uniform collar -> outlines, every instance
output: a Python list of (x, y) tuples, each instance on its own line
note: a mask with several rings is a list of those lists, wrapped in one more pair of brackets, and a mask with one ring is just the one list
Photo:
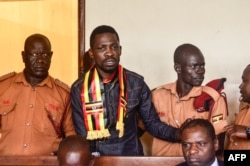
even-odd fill
[[(31, 86), (26, 80), (23, 72), (19, 73), (18, 73), (14, 81), (16, 83), (22, 83), (26, 86)], [(50, 88), (52, 88), (52, 83), (49, 75), (48, 77), (46, 77), (43, 81), (36, 85), (36, 87), (41, 86), (46, 86)]]
[[(181, 99), (180, 97), (180, 100), (187, 100), (191, 98), (197, 97), (197, 96), (201, 95), (202, 91), (202, 86), (196, 86), (194, 87), (193, 87), (189, 93), (185, 96), (184, 95)], [(177, 81), (169, 87), (169, 89), (173, 95), (177, 96), (179, 97), (176, 90)]]
[(247, 109), (250, 108), (250, 103), (245, 102), (241, 101), (240, 102), (239, 110)]

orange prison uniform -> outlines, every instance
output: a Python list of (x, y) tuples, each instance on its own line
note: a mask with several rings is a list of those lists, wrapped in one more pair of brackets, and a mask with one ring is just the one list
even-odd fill
[[(236, 125), (250, 126), (250, 105), (249, 103), (241, 102), (240, 105), (239, 112), (236, 117), (234, 123)], [(229, 144), (228, 149), (241, 150), (250, 150), (250, 140), (248, 139), (238, 138), (234, 138), (234, 142), (227, 141), (229, 142)]]
[(74, 135), (75, 131), (73, 125), (70, 104), (69, 87), (65, 84), (49, 76), (39, 84), (33, 87), (26, 81), (22, 72), (17, 74), (14, 72), (7, 75), (0, 77), (0, 132), (1, 136), (0, 141), (0, 155), (49, 155), (58, 149), (58, 145), (62, 138), (58, 138), (56, 131), (48, 117), (48, 113), (55, 125), (61, 127), (65, 136)]
[[(161, 120), (167, 124), (171, 125), (175, 127), (179, 128), (182, 124), (187, 118), (201, 118), (208, 119), (210, 113), (206, 112), (200, 113), (196, 111), (193, 105), (194, 100), (197, 96), (201, 95), (202, 91), (204, 91), (212, 96), (215, 100), (215, 104), (214, 104), (210, 120), (213, 124), (216, 130), (217, 134), (222, 132), (223, 128), (227, 123), (226, 119), (227, 117), (227, 112), (225, 100), (221, 97), (217, 91), (209, 87), (205, 86), (193, 87), (189, 94), (181, 98), (180, 99), (176, 91), (176, 82), (174, 83), (167, 84), (152, 91), (152, 100), (155, 106), (157, 112)], [(183, 156), (182, 152), (181, 143), (173, 143), (158, 139), (159, 138), (153, 138), (152, 149), (152, 156)]]

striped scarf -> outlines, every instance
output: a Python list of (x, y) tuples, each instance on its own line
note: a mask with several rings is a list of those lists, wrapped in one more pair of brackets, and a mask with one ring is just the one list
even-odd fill
[[(100, 77), (95, 67), (86, 72), (83, 84), (82, 93), (81, 91), (82, 107), (84, 123), (87, 131), (87, 140), (91, 140), (106, 138), (110, 136), (109, 129), (104, 126), (108, 123), (104, 121), (104, 110), (107, 108), (104, 108), (102, 92), (104, 92), (104, 87)], [(124, 134), (124, 118), (126, 111), (127, 100), (126, 81), (126, 75), (121, 65), (119, 65), (118, 68), (119, 95), (119, 100), (117, 112), (117, 118), (116, 129), (119, 130), (119, 137), (122, 137)]]

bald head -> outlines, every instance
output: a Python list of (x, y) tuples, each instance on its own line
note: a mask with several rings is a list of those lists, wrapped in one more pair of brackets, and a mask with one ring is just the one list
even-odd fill
[(39, 42), (43, 42), (45, 46), (46, 44), (47, 48), (47, 49), (51, 50), (51, 44), (49, 40), (45, 35), (39, 34), (34, 34), (30, 35), (25, 41), (24, 46), (24, 51), (29, 51), (30, 47), (32, 47), (34, 42), (39, 41)]
[(185, 56), (186, 55), (191, 54), (195, 54), (199, 55), (203, 57), (203, 55), (200, 50), (199, 48), (192, 44), (186, 43), (187, 44), (183, 44), (177, 47), (174, 53), (174, 63), (181, 64), (182, 60), (186, 58), (184, 58)]
[(66, 166), (64, 165), (71, 166), (88, 166), (90, 165), (92, 161), (92, 157), (89, 144), (87, 140), (84, 137), (77, 135), (73, 136), (69, 136), (67, 137), (60, 143), (58, 151), (58, 158), (59, 166)]

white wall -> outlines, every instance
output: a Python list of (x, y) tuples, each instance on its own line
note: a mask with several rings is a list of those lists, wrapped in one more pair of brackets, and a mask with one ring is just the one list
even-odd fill
[(178, 45), (185, 43), (192, 43), (199, 47), (205, 56), (206, 62), (206, 77), (204, 83), (208, 82), (209, 80), (221, 77), (226, 77), (227, 79), (225, 90), (227, 94), (231, 116), (237, 111), (238, 107), (239, 91), (238, 87), (241, 81), (241, 75), (244, 68), (249, 63), (248, 58), (250, 50), (250, 13), (249, 8), (250, 4), (250, 0), (153, 0), (86, 0), (86, 48), (89, 48), (89, 36), (92, 30), (98, 25), (105, 24), (113, 26), (118, 32), (120, 36), (123, 49), (121, 60), (121, 64), (130, 69), (144, 76), (147, 83), (152, 88), (165, 83), (175, 81), (176, 77), (173, 67), (173, 52)]
[(190, 43), (194, 44), (200, 48), (204, 55), (206, 60), (206, 77), (204, 83), (216, 78), (223, 77), (227, 78), (225, 89), (227, 95), (230, 114), (229, 121), (231, 122), (234, 117), (234, 113), (238, 111), (239, 88), (238, 87), (241, 81), (242, 72), (246, 65), (250, 63), (249, 58), (250, 46), (250, 13), (249, 8), (250, 4), (250, 0), (104, 0), (86, 0), (86, 48), (89, 48), (89, 36), (92, 30), (97, 26), (103, 24), (111, 25), (118, 31), (123, 48), (121, 60), (121, 64), (127, 68), (135, 71), (144, 76), (147, 83), (152, 88), (165, 83), (175, 81), (176, 77), (173, 67), (173, 53), (177, 46), (184, 43)]

